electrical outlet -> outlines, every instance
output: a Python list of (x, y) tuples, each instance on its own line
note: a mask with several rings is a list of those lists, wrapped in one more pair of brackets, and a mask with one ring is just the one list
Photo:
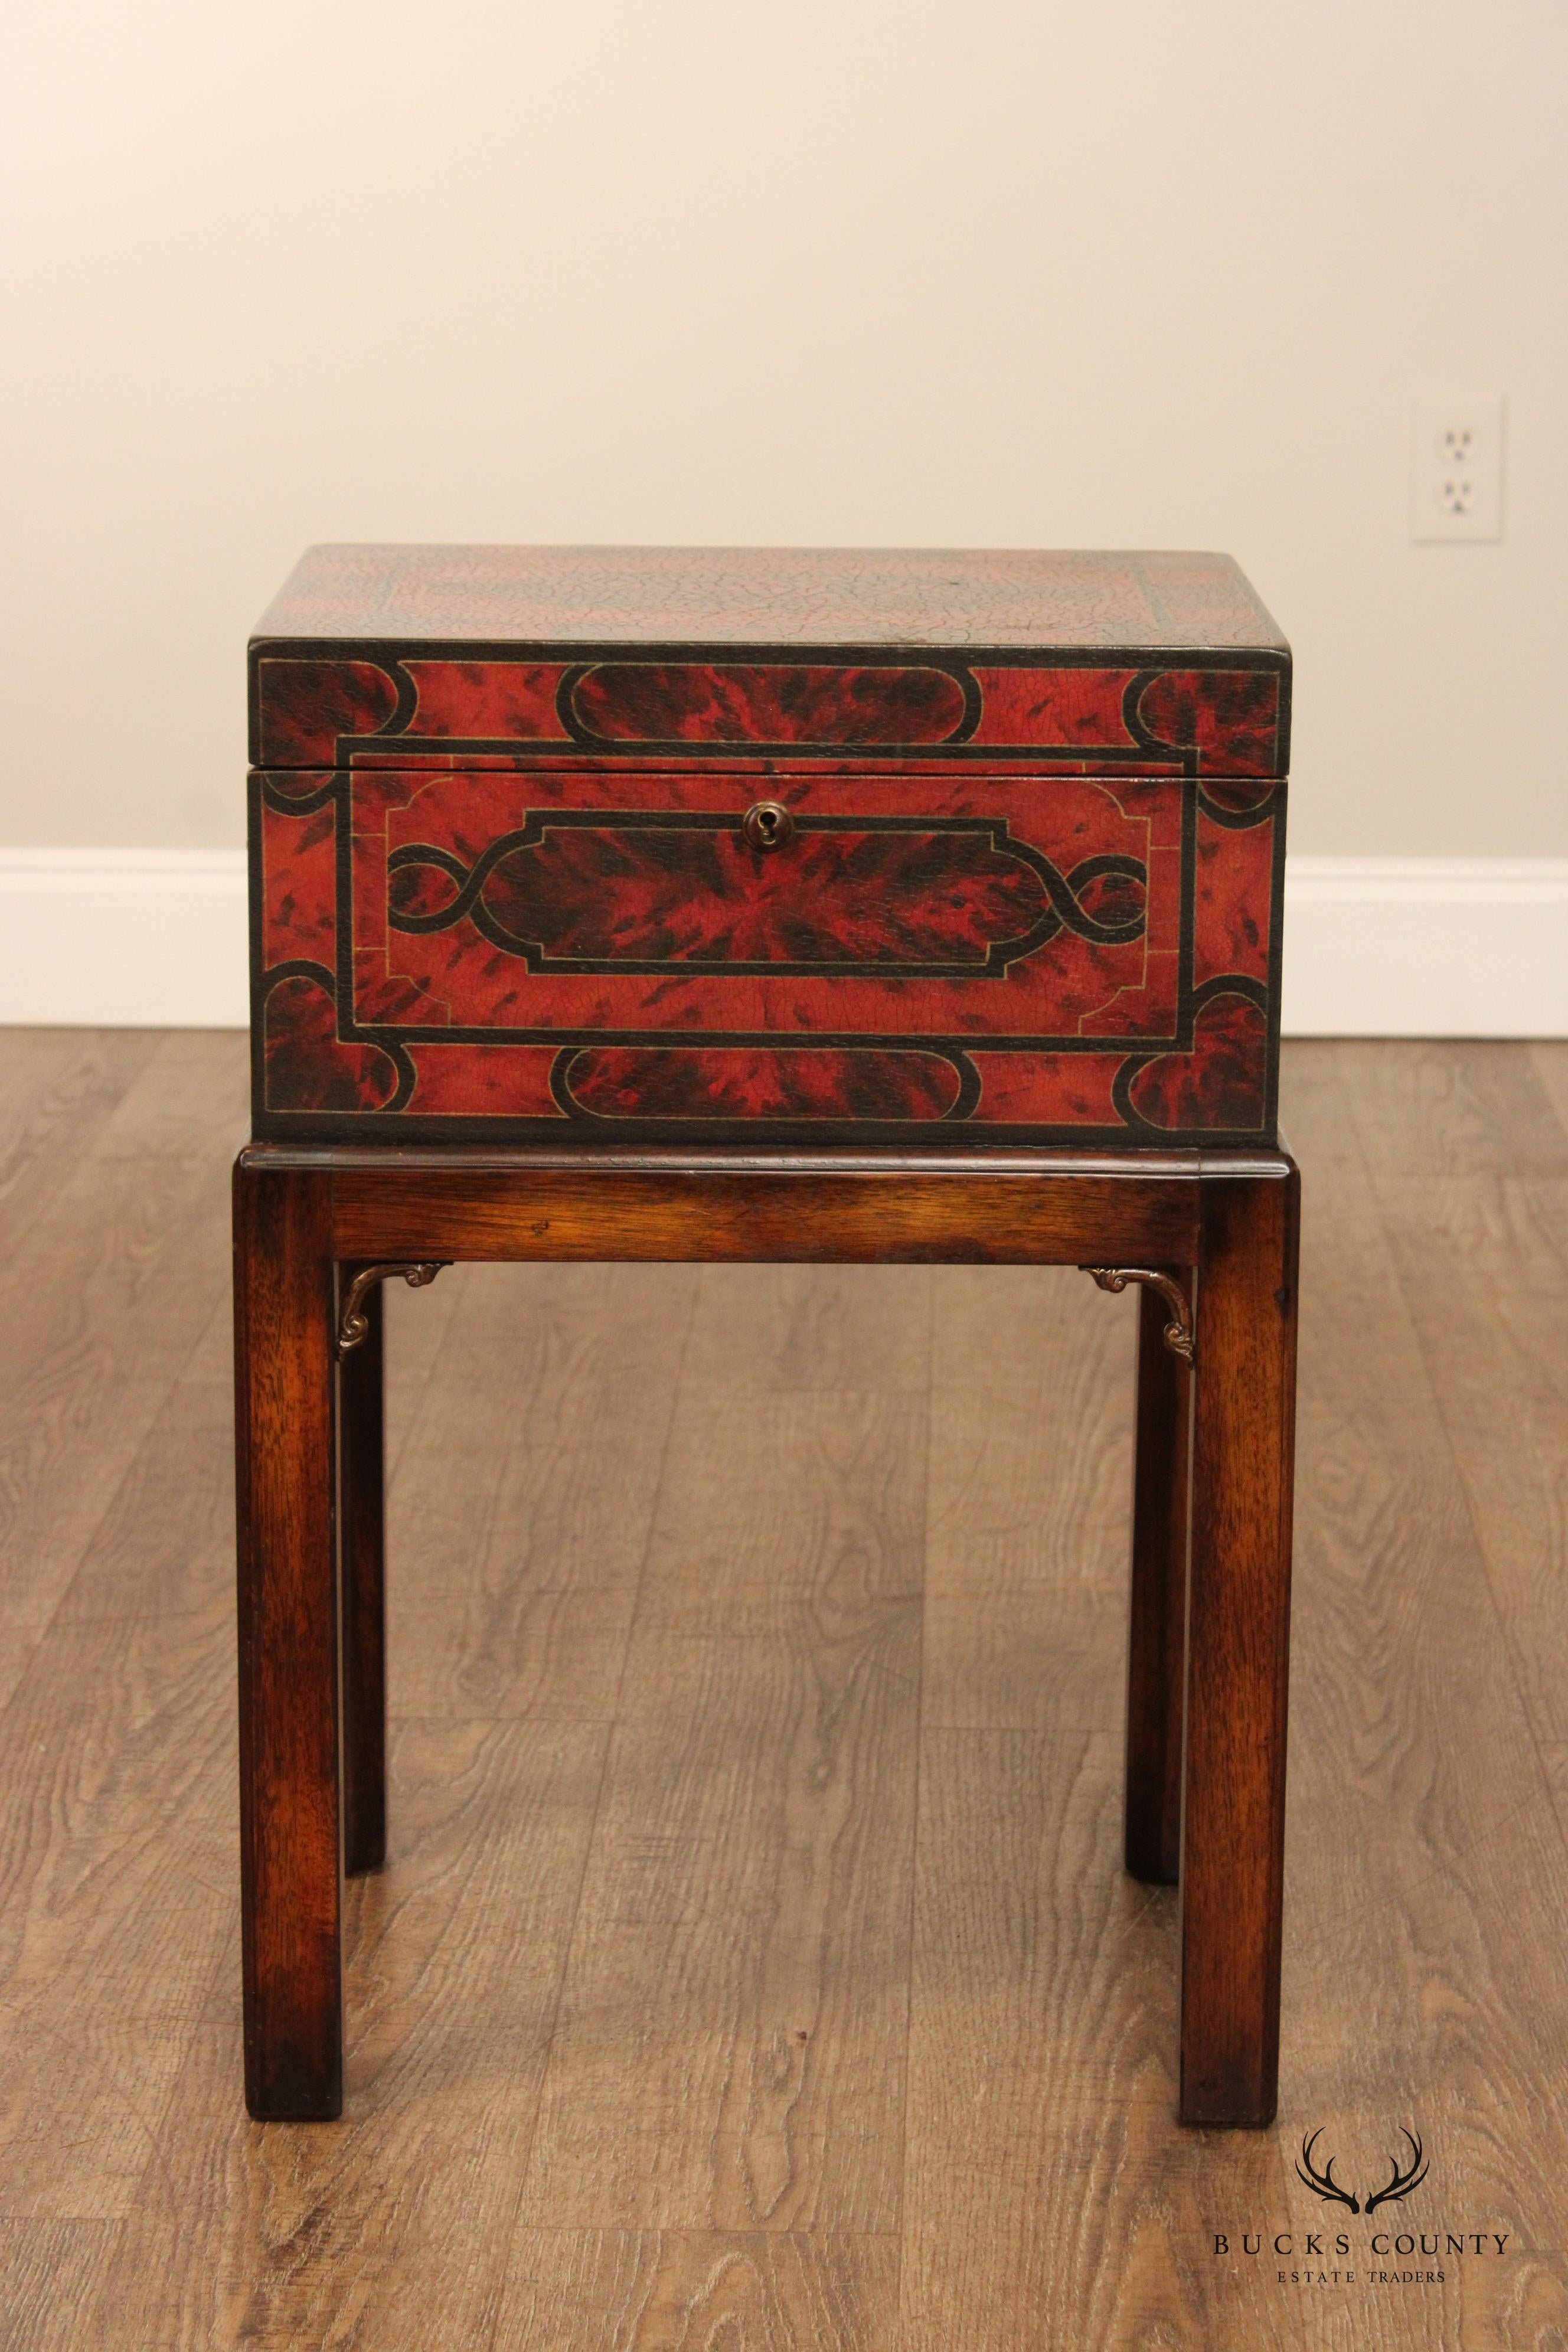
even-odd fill
[(1411, 538), (1415, 541), (1496, 541), (1501, 540), (1504, 404), (1502, 395), (1425, 393), (1416, 395), (1414, 411)]

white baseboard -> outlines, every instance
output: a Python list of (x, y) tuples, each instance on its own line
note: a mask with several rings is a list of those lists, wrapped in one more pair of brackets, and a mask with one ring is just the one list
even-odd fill
[[(1298, 856), (1288, 864), (1284, 1031), (1292, 1035), (1568, 1037), (1568, 859), (1474, 859)], [(0, 1024), (244, 1027), (248, 1016), (245, 853), (236, 850), (52, 849), (0, 849)]]
[(1568, 859), (1336, 857), (1300, 856), (1287, 859), (1283, 1026), (1286, 1035), (1513, 1038), (1568, 1037)]
[(245, 1027), (248, 1020), (247, 860), (243, 850), (0, 848), (0, 1024), (150, 1027)]

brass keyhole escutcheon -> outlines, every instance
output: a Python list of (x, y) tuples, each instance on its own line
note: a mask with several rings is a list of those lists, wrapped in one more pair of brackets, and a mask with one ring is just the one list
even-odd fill
[(761, 852), (775, 850), (784, 845), (792, 837), (795, 828), (793, 815), (787, 808), (775, 802), (765, 801), (755, 803), (745, 813), (742, 828), (746, 838), (752, 847)]

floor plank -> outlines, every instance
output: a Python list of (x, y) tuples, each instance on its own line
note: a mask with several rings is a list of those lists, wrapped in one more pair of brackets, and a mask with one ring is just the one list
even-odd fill
[(1173, 2128), (1176, 1907), (1170, 1891), (1140, 1888), (1121, 1873), (1121, 1739), (1105, 1732), (935, 1731), (923, 1742), (914, 1995), (911, 2015), (901, 2344), (912, 2352), (972, 2343), (1001, 2347), (1073, 2342), (1110, 2347), (1285, 2342), (1271, 2280), (1251, 2264), (1233, 2277), (1212, 2259), (1212, 2233), (1241, 2216), (1279, 2213), (1284, 2201), (1280, 2158), (1271, 2134), (1184, 2135)]
[(814, 1391), (924, 1395), (928, 1383), (934, 1271), (922, 1266), (718, 1265), (701, 1267), (687, 1361), (690, 1389), (773, 1399), (785, 1393)]
[(222, 1607), (171, 1617), (92, 1619), (44, 1645), (0, 1717), (0, 2214), (27, 2218), (110, 2219), (129, 2211), (161, 2135), (184, 2053), (209, 1992), (215, 1952), (228, 1932), (233, 1908), (233, 1717), (229, 1609)]
[(1544, 1089), (1564, 1134), (1568, 1137), (1568, 1041), (1550, 1041), (1535, 1044), (1527, 1049), (1530, 1065), (1534, 1076)]
[[(923, 1494), (924, 1406), (909, 1399), (795, 1394), (769, 1413), (733, 1416), (716, 1447), (711, 1397), (682, 1393), (676, 1423), (522, 2210), (529, 2227), (878, 2231), (897, 2226), (920, 1631), (914, 1541)], [(889, 1496), (901, 1507), (889, 1539), (873, 1523)], [(734, 1580), (720, 1589), (716, 1544), (732, 1566)]]
[[(1565, 1173), (1563, 1132), (1539, 1064), (1528, 1050), (1466, 1041), (1338, 1041), (1331, 1046), (1296, 1049), (1302, 1065), (1313, 1056), (1334, 1066), (1367, 1171), (1373, 1180), (1446, 1175), (1548, 1176)], [(1295, 1138), (1287, 1082), (1280, 1116)]]
[(0, 1384), (0, 1703), (15, 1685), (174, 1381), (210, 1340), (228, 1280), (228, 1162), (232, 1156), (236, 1038), (199, 1036), (201, 1054), (174, 1053), (171, 1041), (142, 1038), (140, 1053), (103, 1056), (117, 1080), (89, 1139), (74, 1129), (35, 1150), (53, 1180), (27, 1222), (26, 1247), (0, 1261), (0, 1326), (6, 1333)]
[(1499, 2260), (1472, 2263), (1464, 2273), (1459, 2337), (1460, 2352), (1555, 2352), (1568, 2341), (1568, 2258), (1561, 2253), (1505, 2253)]
[(99, 1618), (132, 1622), (202, 1612), (227, 1624), (234, 1568), (233, 1388), (229, 1364), (229, 1318), (226, 1300), (216, 1309), (180, 1375), (164, 1391), (162, 1403), (116, 1486), (54, 1613), (58, 1630)]
[(423, 1412), (400, 1448), (388, 1506), (389, 1699), (395, 1712), (465, 1717), (553, 1714), (606, 1720), (613, 1716), (674, 1404), (678, 1369), (696, 1290), (693, 1268), (570, 1266), (466, 1267), (462, 1300), (428, 1377)]
[(225, 1188), (201, 1163), (80, 1162), (32, 1228), (35, 1256), (0, 1267), (0, 1323), (8, 1336), (0, 1377), (0, 1698), (6, 1696), (50, 1619), (148, 1429), (211, 1320), (227, 1246)]
[(925, 1530), (925, 1625), (921, 1727), (1114, 1728), (1123, 1719), (1136, 1302), (1109, 1298), (1073, 1269), (942, 1268), (933, 1335), (931, 1473)]
[(268, 2352), (320, 2345), (369, 2347), (489, 2345), (495, 2328), (509, 2242), (603, 1766), (603, 1727), (540, 1724), (523, 1742), (489, 1723), (402, 1726), (392, 1748), (390, 1862), (384, 1876), (353, 1884), (348, 1918), (346, 2113), (331, 2127), (250, 2125), (238, 2100), (240, 2050), (236, 2011), (197, 2031), (174, 2094), (180, 2124), (147, 2167), (96, 2306), (96, 2340), (184, 2352), (241, 2345)]
[(552, 2352), (693, 2352), (700, 2345), (726, 2352), (884, 2352), (896, 2291), (897, 2245), (892, 2238), (779, 2232), (580, 2231), (525, 2230), (517, 2235), (494, 2341), (496, 2352), (527, 2352), (548, 2345)]
[(92, 2340), (88, 2332), (88, 2318), (96, 2284), (112, 2252), (119, 2228), (118, 2223), (85, 2221), (33, 2221), (0, 2219), (0, 2316), (4, 2322), (5, 2352), (84, 2352)]
[(35, 1217), (58, 1194), (63, 1171), (92, 1142), (162, 1042), (159, 1032), (0, 1029), (0, 1206), (8, 1255), (21, 1252)]
[[(1296, 1058), (1291, 1114), (1309, 1155), (1316, 1135), (1335, 1136), (1343, 1149), (1322, 1152), (1303, 1217), (1301, 1418), (1283, 2077), (1292, 2086), (1281, 2123), (1307, 2128), (1330, 2113), (1347, 2142), (1372, 2155), (1408, 2120), (1439, 2149), (1444, 2203), (1530, 2247), (1559, 2242), (1568, 2158), (1568, 1861), (1510, 1649), (1373, 1185), (1343, 1140), (1359, 1133), (1367, 1098), (1339, 1055)], [(1355, 1304), (1349, 1331), (1335, 1318), (1334, 1298)]]
[(1510, 1636), (1512, 1666), (1542, 1748), (1568, 1748), (1568, 1181), (1484, 1178), (1384, 1182), (1378, 1188), (1382, 1217), (1448, 1442), (1458, 1465), (1486, 1567), (1489, 1591)]
[(94, 1137), (92, 1148), (96, 1157), (171, 1160), (211, 1158), (226, 1169), (249, 1138), (250, 1079), (248, 1037), (245, 1032), (190, 1031), (143, 1034), (153, 1047)]

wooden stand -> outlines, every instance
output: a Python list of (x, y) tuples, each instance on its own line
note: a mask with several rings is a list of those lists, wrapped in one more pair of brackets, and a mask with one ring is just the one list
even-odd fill
[(315, 1150), (251, 1146), (234, 1170), (242, 1879), (247, 2098), (257, 2118), (327, 2119), (342, 2112), (342, 1874), (377, 1866), (385, 1853), (380, 1278), (461, 1260), (1069, 1264), (1142, 1285), (1125, 1813), (1128, 1869), (1182, 1887), (1181, 2119), (1193, 2126), (1265, 2125), (1274, 2117), (1277, 2085), (1293, 1434), (1299, 1177), (1289, 1153), (924, 1151), (396, 1150), (363, 1145)]

